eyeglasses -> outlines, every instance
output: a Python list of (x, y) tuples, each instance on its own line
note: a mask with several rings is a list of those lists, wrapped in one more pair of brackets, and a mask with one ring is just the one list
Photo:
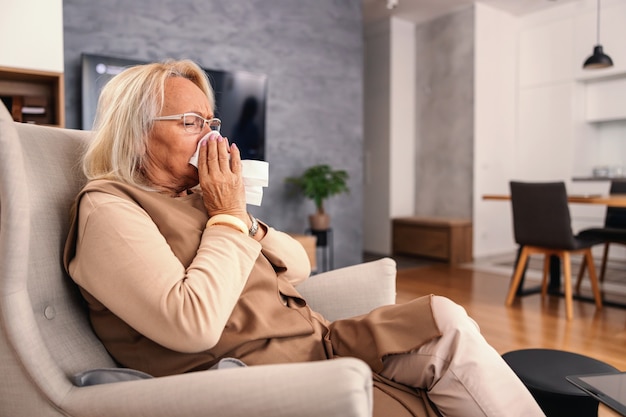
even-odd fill
[(185, 131), (191, 134), (200, 134), (204, 129), (206, 124), (209, 126), (210, 130), (219, 132), (221, 127), (221, 120), (217, 118), (206, 119), (194, 113), (185, 113), (181, 114), (165, 116), (160, 116), (153, 119), (154, 121), (175, 120), (183, 120), (183, 127)]

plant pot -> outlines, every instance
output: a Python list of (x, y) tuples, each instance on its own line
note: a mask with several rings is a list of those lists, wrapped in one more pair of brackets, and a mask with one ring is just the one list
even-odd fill
[(327, 214), (317, 213), (309, 216), (309, 222), (311, 230), (321, 231), (329, 229), (330, 223), (330, 216)]

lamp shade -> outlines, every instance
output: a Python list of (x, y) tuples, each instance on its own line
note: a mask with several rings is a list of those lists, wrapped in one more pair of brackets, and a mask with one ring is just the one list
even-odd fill
[(601, 45), (597, 45), (594, 47), (593, 54), (588, 58), (587, 58), (583, 65), (583, 69), (596, 69), (605, 68), (613, 66), (613, 62), (611, 58), (603, 52), (603, 48)]

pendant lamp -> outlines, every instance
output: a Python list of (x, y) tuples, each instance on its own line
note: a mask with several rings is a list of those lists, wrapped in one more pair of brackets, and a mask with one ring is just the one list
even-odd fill
[(607, 68), (613, 66), (613, 62), (611, 58), (603, 52), (603, 48), (600, 42), (600, 0), (597, 0), (597, 44), (594, 46), (593, 53), (589, 58), (587, 58), (583, 65), (583, 69), (596, 69)]

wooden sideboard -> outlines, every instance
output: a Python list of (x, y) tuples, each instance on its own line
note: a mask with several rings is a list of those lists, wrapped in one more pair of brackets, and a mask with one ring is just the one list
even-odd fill
[(401, 254), (425, 257), (447, 261), (450, 265), (472, 261), (473, 255), (472, 237), (473, 233), (471, 220), (465, 219), (443, 218), (430, 217), (401, 217), (392, 220), (392, 249), (394, 254)]

